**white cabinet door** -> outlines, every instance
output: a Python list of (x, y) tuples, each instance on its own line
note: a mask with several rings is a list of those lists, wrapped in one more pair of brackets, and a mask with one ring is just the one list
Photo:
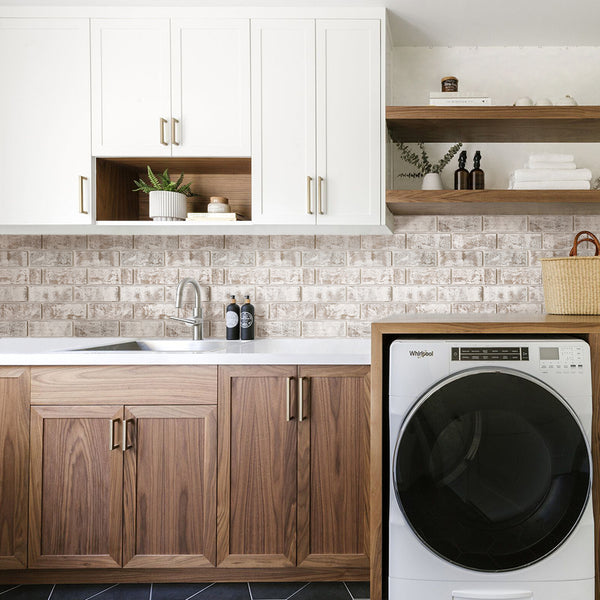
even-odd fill
[(92, 93), (93, 155), (98, 156), (171, 156), (170, 135), (171, 106), (170, 101), (170, 36), (168, 19), (92, 19), (91, 25), (92, 45)]
[[(0, 224), (72, 224), (92, 222), (89, 201), (91, 160), (90, 153), (90, 108), (89, 23), (87, 19), (57, 19), (1, 18), (0, 23), (0, 79), (2, 83), (0, 101)], [(80, 199), (81, 190), (83, 195), (83, 214)]]
[(381, 139), (380, 20), (341, 20), (318, 20), (316, 26), (317, 60), (317, 177), (321, 178), (321, 201), (317, 208), (319, 224), (380, 224), (381, 215)]
[(171, 23), (172, 98), (172, 121), (171, 138), (173, 156), (250, 156), (250, 47), (249, 30), (250, 24), (248, 19), (174, 19)]
[(315, 218), (315, 83), (315, 20), (291, 20), (253, 20), (251, 28), (252, 112), (252, 221), (261, 223), (294, 224), (315, 224)]

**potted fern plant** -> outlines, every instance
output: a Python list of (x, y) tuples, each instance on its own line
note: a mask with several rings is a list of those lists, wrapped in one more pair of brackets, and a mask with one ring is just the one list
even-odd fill
[(402, 159), (417, 169), (416, 171), (398, 174), (398, 177), (418, 178), (423, 178), (421, 190), (442, 190), (443, 188), (441, 177), (441, 172), (462, 147), (463, 143), (458, 143), (450, 147), (444, 156), (436, 163), (432, 163), (422, 142), (417, 143), (419, 150), (418, 152), (412, 151), (404, 142), (395, 142), (397, 148), (399, 149)]
[(182, 185), (184, 176), (183, 172), (175, 182), (171, 181), (167, 169), (161, 174), (155, 174), (149, 165), (147, 168), (149, 183), (145, 182), (141, 179), (133, 181), (138, 186), (134, 191), (141, 191), (149, 194), (149, 214), (150, 218), (156, 221), (174, 221), (185, 220), (187, 216), (187, 197), (194, 195), (190, 190), (190, 183)]

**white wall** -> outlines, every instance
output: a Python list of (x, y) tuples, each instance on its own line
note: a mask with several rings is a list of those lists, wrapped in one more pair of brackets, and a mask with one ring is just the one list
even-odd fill
[[(517, 98), (527, 95), (533, 99), (548, 97), (554, 102), (567, 93), (581, 104), (600, 104), (600, 47), (395, 47), (392, 51), (391, 92), (393, 105), (428, 105), (430, 91), (440, 91), (440, 81), (443, 76), (453, 75), (459, 78), (459, 91), (482, 92), (491, 96), (493, 105), (512, 105)], [(468, 153), (470, 166), (475, 149), (480, 149), (483, 156), (482, 167), (486, 173), (486, 188), (507, 189), (509, 172), (522, 166), (531, 152), (573, 152), (578, 166), (590, 168), (595, 178), (600, 175), (600, 144), (469, 144), (464, 146)], [(408, 189), (418, 187), (417, 180), (399, 179), (393, 175), (407, 168), (394, 149), (392, 164), (393, 188)], [(455, 158), (443, 173), (444, 186), (450, 190), (453, 186), (453, 172), (457, 165)], [(431, 157), (441, 157), (450, 144), (430, 144)]]

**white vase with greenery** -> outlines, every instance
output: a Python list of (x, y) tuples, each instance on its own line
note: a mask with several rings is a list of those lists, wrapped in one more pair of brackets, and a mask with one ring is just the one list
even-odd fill
[(161, 174), (154, 174), (149, 165), (147, 170), (150, 183), (148, 184), (141, 179), (133, 181), (138, 187), (133, 191), (141, 191), (149, 194), (149, 214), (150, 218), (156, 221), (178, 221), (185, 220), (187, 216), (187, 197), (193, 195), (190, 189), (190, 184), (182, 185), (184, 176), (183, 172), (175, 183), (171, 181), (167, 169)]
[(441, 172), (458, 152), (463, 144), (459, 143), (453, 145), (437, 163), (433, 164), (430, 160), (424, 144), (421, 142), (417, 143), (419, 150), (418, 152), (412, 151), (404, 142), (395, 142), (398, 149), (403, 160), (417, 169), (416, 171), (399, 174), (398, 177), (416, 178), (423, 178), (421, 190), (442, 190), (443, 188), (441, 177)]

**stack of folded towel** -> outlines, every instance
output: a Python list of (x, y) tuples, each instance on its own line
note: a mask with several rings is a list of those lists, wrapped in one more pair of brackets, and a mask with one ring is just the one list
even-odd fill
[(590, 190), (592, 174), (590, 170), (585, 168), (577, 169), (573, 155), (567, 154), (536, 154), (530, 156), (525, 168), (515, 170), (510, 177), (509, 189), (528, 190), (539, 189)]

